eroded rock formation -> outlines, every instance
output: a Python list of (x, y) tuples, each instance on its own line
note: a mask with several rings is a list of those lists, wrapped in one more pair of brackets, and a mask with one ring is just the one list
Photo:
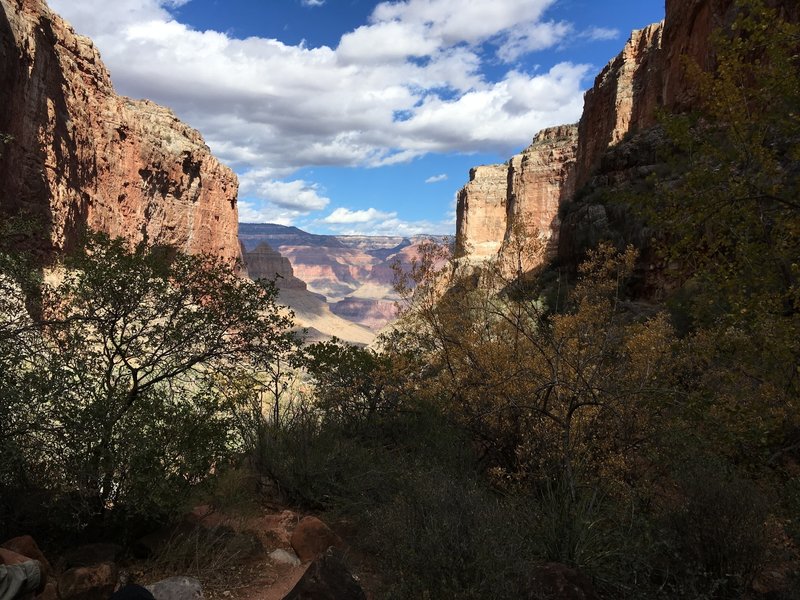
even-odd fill
[(139, 242), (169, 244), (190, 252), (206, 252), (231, 261), (240, 255), (237, 239), (237, 177), (213, 157), (199, 133), (178, 120), (172, 112), (151, 102), (133, 100), (116, 95), (109, 74), (91, 40), (76, 34), (64, 20), (50, 11), (43, 0), (0, 0), (0, 131), (14, 137), (0, 152), (0, 210), (7, 215), (28, 213), (44, 224), (46, 250), (70, 248), (82, 228), (88, 227)]
[[(572, 155), (568, 145), (558, 150), (547, 147), (547, 133), (536, 136), (538, 141), (545, 144), (536, 160), (552, 160), (552, 165), (542, 164), (526, 171), (526, 155), (530, 156), (537, 143), (510, 161), (506, 180), (502, 175), (505, 165), (472, 169), (469, 183), (459, 195), (457, 231), (458, 252), (472, 261), (496, 256), (521, 216), (535, 223), (541, 232), (550, 223), (550, 241), (545, 248), (551, 251), (558, 244), (558, 255), (562, 256), (565, 243), (558, 243), (560, 224), (549, 216), (559, 212), (552, 205), (569, 202), (576, 191), (630, 175), (625, 169), (636, 168), (637, 172), (653, 168), (651, 157), (624, 156), (625, 150), (610, 158), (607, 153), (627, 137), (647, 131), (656, 124), (658, 108), (683, 112), (694, 107), (698, 99), (692, 78), (686, 75), (687, 61), (707, 70), (713, 68), (713, 32), (730, 24), (735, 16), (734, 0), (667, 0), (665, 21), (633, 32), (621, 53), (602, 70), (585, 96), (584, 111), (577, 130), (577, 147)], [(800, 19), (800, 4), (793, 0), (766, 0), (786, 18), (793, 21)], [(602, 207), (586, 208), (587, 217), (605, 222), (609, 220)], [(646, 134), (645, 145), (648, 149), (652, 141)], [(504, 197), (508, 211), (500, 210)]]
[(284, 257), (267, 243), (263, 241), (251, 251), (244, 253), (244, 263), (249, 276), (253, 279), (275, 279), (279, 289), (307, 289), (306, 283), (295, 276), (292, 266), (288, 258)]
[[(573, 195), (575, 162), (578, 136), (577, 127), (573, 125), (552, 128), (541, 131), (521, 154), (514, 156), (507, 164), (476, 167), (470, 171), (470, 183), (459, 192), (457, 210), (457, 253), (475, 262), (496, 256), (505, 243), (515, 235), (536, 233), (543, 241), (547, 250), (551, 252), (557, 247), (559, 206)], [(518, 231), (517, 226), (523, 227), (526, 231)]]
[(659, 23), (633, 32), (622, 52), (605, 67), (597, 77), (593, 86), (585, 95), (584, 110), (579, 126), (579, 138), (574, 188), (584, 185), (598, 165), (606, 150), (620, 141), (630, 132), (646, 128), (654, 123), (657, 107), (663, 104), (662, 69), (663, 65), (662, 44), (663, 24)]
[(470, 172), (470, 182), (458, 193), (457, 208), (457, 233), (456, 238), (457, 252), (474, 260), (482, 260), (496, 255), (500, 248), (505, 235), (507, 222), (508, 182), (509, 167), (505, 164), (474, 167)]
[(520, 234), (537, 235), (545, 242), (545, 250), (549, 255), (557, 248), (559, 229), (559, 207), (573, 197), (574, 191), (578, 130), (576, 126), (570, 125), (546, 129), (538, 133), (530, 147), (509, 161), (509, 174), (507, 222), (505, 237), (506, 241), (514, 234), (513, 225), (518, 224), (526, 230)]

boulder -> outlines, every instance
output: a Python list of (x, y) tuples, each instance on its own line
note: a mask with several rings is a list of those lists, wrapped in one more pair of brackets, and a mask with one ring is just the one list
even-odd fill
[(51, 572), (51, 567), (47, 559), (41, 551), (33, 538), (28, 535), (24, 535), (9, 540), (3, 543), (0, 547), (14, 552), (25, 557), (35, 560), (39, 562), (45, 577)]
[(601, 600), (594, 589), (590, 578), (576, 569), (559, 563), (549, 563), (535, 569), (531, 577), (526, 597), (530, 600)]
[(293, 552), (282, 549), (277, 549), (269, 554), (270, 559), (275, 563), (281, 565), (299, 566), (301, 562), (297, 555)]
[(90, 566), (72, 568), (62, 573), (58, 580), (58, 594), (61, 600), (107, 600), (114, 591), (117, 583), (117, 567), (112, 563), (103, 563)]
[(153, 594), (155, 600), (202, 600), (204, 596), (200, 581), (194, 578), (181, 576), (178, 576), (169, 578), (144, 587)]
[(282, 600), (366, 600), (366, 595), (358, 581), (349, 571), (344, 564), (338, 551), (334, 548), (329, 548), (324, 554), (312, 562), (305, 573), (295, 586)]
[(17, 552), (4, 548), (0, 547), (0, 564), (6, 564), (11, 565), (20, 564), (31, 560), (30, 558), (23, 555)]
[(343, 547), (342, 541), (326, 524), (316, 517), (309, 516), (302, 519), (292, 533), (291, 544), (300, 560), (304, 562), (312, 560), (320, 556), (331, 546)]

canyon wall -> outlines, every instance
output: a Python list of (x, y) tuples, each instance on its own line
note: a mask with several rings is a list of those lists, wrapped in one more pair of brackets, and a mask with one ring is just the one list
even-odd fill
[(458, 254), (468, 256), (474, 260), (482, 260), (495, 256), (500, 249), (505, 235), (507, 222), (508, 184), (509, 168), (507, 164), (478, 166), (470, 170), (470, 182), (458, 193), (457, 204), (457, 224), (456, 245)]
[[(542, 260), (558, 245), (561, 225), (558, 221), (558, 207), (570, 201), (576, 192), (590, 185), (605, 161), (611, 160), (617, 169), (624, 163), (636, 163), (639, 169), (652, 167), (635, 158), (608, 157), (608, 151), (629, 136), (646, 131), (656, 124), (657, 110), (688, 111), (697, 103), (697, 93), (685, 71), (687, 62), (692, 62), (707, 70), (713, 68), (713, 32), (732, 23), (735, 16), (734, 0), (667, 0), (665, 21), (633, 32), (621, 53), (602, 70), (585, 96), (584, 110), (572, 143), (559, 149), (547, 147), (546, 132), (536, 138), (545, 145), (541, 158), (553, 161), (526, 172), (525, 156), (530, 153), (537, 143), (505, 165), (472, 169), (469, 184), (458, 194), (457, 253), (474, 262), (497, 256), (521, 215), (529, 222), (535, 223), (541, 232), (550, 223), (549, 242)], [(800, 16), (800, 4), (793, 0), (768, 0), (785, 18), (796, 21)], [(563, 241), (558, 250), (559, 257), (563, 252)], [(507, 170), (508, 178), (502, 176), (503, 169)], [(504, 201), (508, 211), (501, 210)]]
[(630, 132), (654, 125), (657, 107), (663, 104), (663, 91), (662, 80), (663, 68), (662, 41), (664, 26), (660, 23), (633, 32), (622, 52), (605, 67), (597, 77), (592, 88), (586, 92), (584, 99), (584, 111), (578, 127), (578, 144), (574, 188), (579, 188), (585, 184), (598, 166), (606, 150), (619, 142)]
[(296, 289), (307, 290), (307, 284), (296, 277), (290, 261), (275, 250), (267, 242), (261, 242), (251, 251), (243, 250), (244, 264), (250, 279), (261, 279), (276, 280), (276, 284), (279, 289)]
[(199, 133), (181, 122), (172, 112), (151, 102), (122, 98), (115, 93), (109, 74), (91, 40), (78, 35), (41, 0), (0, 0), (0, 131), (13, 137), (0, 151), (0, 212), (6, 215), (27, 214), (44, 225), (44, 251), (68, 249), (86, 227), (138, 242), (172, 245), (189, 252), (212, 254), (231, 261), (240, 256), (237, 235), (237, 176), (213, 157)]
[(545, 245), (545, 253), (552, 253), (557, 247), (559, 225), (558, 214), (560, 205), (574, 194), (574, 174), (578, 135), (578, 127), (571, 125), (547, 129), (538, 133), (530, 146), (504, 164), (475, 167), (470, 172), (470, 182), (458, 193), (456, 251), (458, 255), (477, 262), (496, 256), (514, 235), (536, 232)]

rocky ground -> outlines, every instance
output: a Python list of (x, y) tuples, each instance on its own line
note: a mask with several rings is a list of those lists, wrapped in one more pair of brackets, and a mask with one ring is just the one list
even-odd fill
[(48, 581), (36, 600), (107, 600), (114, 591), (129, 583), (144, 585), (157, 600), (366, 600), (374, 597), (363, 590), (360, 582), (348, 569), (350, 553), (346, 544), (320, 519), (289, 510), (267, 509), (245, 517), (226, 515), (207, 506), (199, 506), (177, 526), (147, 535), (127, 548), (111, 543), (95, 543), (72, 548), (56, 557), (45, 554), (31, 536), (15, 537), (0, 545), (0, 556), (6, 564), (32, 559), (39, 561)]

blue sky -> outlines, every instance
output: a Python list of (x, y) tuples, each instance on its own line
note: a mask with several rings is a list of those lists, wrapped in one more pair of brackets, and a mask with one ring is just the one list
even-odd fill
[(165, 104), (202, 133), (215, 154), (240, 176), (240, 221), (289, 223), (316, 233), (413, 234), (454, 232), (454, 195), (467, 181), (470, 166), (504, 161), (527, 145), (539, 129), (579, 119), (583, 94), (603, 65), (621, 50), (631, 31), (664, 18), (664, 0), (167, 0), (50, 0), (51, 7), (71, 22), (77, 31), (95, 39), (119, 92)]

